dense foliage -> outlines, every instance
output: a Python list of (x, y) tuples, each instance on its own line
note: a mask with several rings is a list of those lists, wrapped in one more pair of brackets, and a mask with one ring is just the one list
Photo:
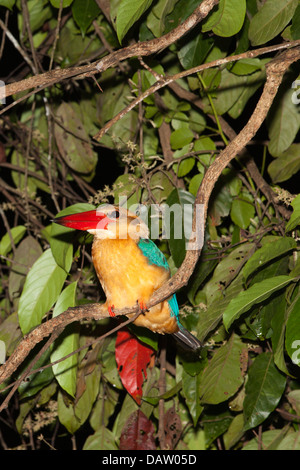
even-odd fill
[[(173, 339), (133, 328), (85, 346), (119, 324), (113, 319), (72, 323), (42, 355), (34, 369), (56, 362), (78, 349), (77, 353), (30, 376), (18, 388), (0, 417), (0, 444), (3, 448), (110, 449), (300, 449), (300, 310), (298, 236), (300, 217), (299, 175), (300, 159), (297, 63), (289, 68), (262, 128), (248, 146), (247, 152), (238, 157), (224, 170), (215, 187), (209, 205), (204, 249), (187, 286), (177, 293), (183, 324), (205, 343), (200, 357), (182, 350)], [(149, 57), (131, 57), (99, 74), (67, 78), (40, 89), (15, 94), (2, 105), (0, 137), (0, 214), (4, 229), (0, 241), (0, 359), (11, 356), (24, 333), (73, 306), (105, 300), (90, 260), (91, 237), (50, 223), (55, 215), (87, 210), (103, 202), (117, 203), (125, 195), (129, 204), (192, 204), (208, 167), (248, 121), (264, 85), (266, 64), (276, 55), (276, 45), (300, 39), (300, 6), (298, 0), (222, 0), (200, 24), (168, 47)], [(2, 36), (0, 46), (2, 79), (6, 85), (48, 71), (87, 64), (132, 43), (162, 37), (188, 18), (201, 2), (197, 0), (86, 0), (0, 0)], [(241, 60), (188, 75), (154, 92), (113, 124), (99, 141), (93, 139), (101, 127), (159, 79), (239, 53)], [(185, 257), (185, 240), (158, 235), (155, 241), (167, 257), (173, 274)], [(3, 385), (2, 399), (8, 396), (9, 386), (24, 372), (42, 345), (38, 346)], [(264, 46), (274, 46), (274, 51), (251, 59), (242, 55)], [(136, 372), (133, 387), (127, 383), (133, 367)], [(16, 45), (5, 31), (13, 35)]]

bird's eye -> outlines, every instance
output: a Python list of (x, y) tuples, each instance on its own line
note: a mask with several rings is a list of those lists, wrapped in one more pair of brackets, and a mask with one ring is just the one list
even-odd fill
[(120, 215), (119, 211), (112, 211), (109, 215), (108, 213), (109, 218), (114, 219), (116, 219), (120, 217)]

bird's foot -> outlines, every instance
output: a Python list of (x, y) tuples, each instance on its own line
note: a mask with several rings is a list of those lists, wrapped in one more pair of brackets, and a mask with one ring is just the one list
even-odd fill
[(146, 304), (143, 300), (139, 300), (138, 303), (140, 309), (142, 314), (143, 314), (149, 310)]
[(115, 317), (114, 309), (114, 305), (109, 305), (108, 308), (108, 312), (110, 317)]

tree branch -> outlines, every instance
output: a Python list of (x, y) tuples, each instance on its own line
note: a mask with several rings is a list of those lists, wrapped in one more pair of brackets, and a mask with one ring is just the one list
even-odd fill
[[(55, 69), (42, 74), (32, 76), (19, 82), (11, 83), (0, 89), (0, 99), (33, 88), (37, 88), (35, 92), (39, 92), (39, 87), (49, 86), (66, 79), (74, 77), (80, 78), (84, 78), (98, 72), (102, 72), (117, 65), (122, 61), (132, 57), (147, 56), (162, 51), (180, 38), (193, 28), (208, 15), (211, 10), (219, 3), (219, 0), (204, 0), (184, 22), (165, 35), (159, 38), (134, 44), (124, 48), (119, 49), (106, 56), (100, 60), (84, 66), (72, 67), (65, 69)], [(1, 93), (6, 93), (3, 97)], [(4, 109), (0, 114), (6, 110)]]

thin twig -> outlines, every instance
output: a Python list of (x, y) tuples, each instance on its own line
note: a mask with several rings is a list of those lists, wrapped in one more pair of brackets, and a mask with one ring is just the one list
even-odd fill
[[(22, 56), (23, 58), (33, 71), (35, 68), (33, 63), (31, 60), (28, 55), (22, 48), (15, 37), (13, 35), (9, 30), (3, 21), (0, 18), (0, 26), (3, 30), (8, 38), (12, 43), (16, 49)], [(7, 93), (7, 88), (5, 91), (5, 95), (8, 96)], [(4, 96), (0, 96), (0, 99), (5, 97)]]

